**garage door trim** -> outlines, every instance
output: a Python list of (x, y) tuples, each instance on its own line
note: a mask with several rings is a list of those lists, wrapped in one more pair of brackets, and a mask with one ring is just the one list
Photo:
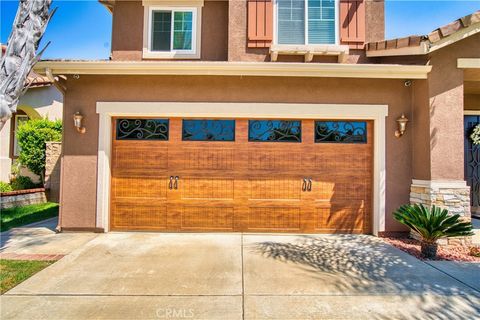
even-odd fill
[(275, 103), (190, 103), (168, 102), (97, 102), (97, 112), (99, 116), (99, 133), (97, 177), (97, 202), (96, 227), (109, 231), (110, 195), (110, 172), (112, 141), (112, 117), (119, 117), (123, 116), (166, 117), (253, 118), (302, 119), (358, 119), (373, 120), (374, 124), (373, 207), (373, 234), (385, 231), (385, 119), (388, 115), (388, 105), (340, 104), (297, 104)]

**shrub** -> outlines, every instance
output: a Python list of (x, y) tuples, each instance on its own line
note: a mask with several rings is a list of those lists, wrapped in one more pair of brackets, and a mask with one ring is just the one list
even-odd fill
[(421, 250), (423, 255), (428, 258), (435, 258), (437, 249), (437, 245), (436, 241), (441, 238), (463, 236), (469, 236), (473, 235), (471, 222), (462, 222), (459, 215), (449, 215), (447, 209), (443, 209), (433, 206), (431, 209), (421, 204), (419, 204), (401, 206), (397, 211), (393, 213), (395, 219), (408, 227), (421, 238)]
[(35, 184), (29, 177), (25, 176), (18, 176), (13, 179), (12, 180), (10, 184), (13, 190), (22, 190), (35, 188), (40, 186), (39, 184)]
[(13, 190), (10, 184), (6, 183), (7, 182), (0, 181), (0, 192), (6, 192), (13, 191)]
[(43, 181), (45, 165), (45, 143), (48, 141), (61, 141), (62, 133), (62, 125), (60, 120), (52, 121), (45, 118), (43, 119), (35, 119), (29, 120), (19, 126), (17, 133), (17, 136), (20, 148), (21, 148), (18, 160), (23, 165), (42, 178)]

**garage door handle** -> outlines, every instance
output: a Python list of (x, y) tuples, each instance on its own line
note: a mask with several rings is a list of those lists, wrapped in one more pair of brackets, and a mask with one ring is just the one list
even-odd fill
[(312, 178), (308, 179), (308, 185), (307, 189), (309, 192), (312, 191), (312, 179), (310, 179)]
[(178, 182), (179, 178), (177, 175), (175, 178), (174, 189), (176, 189), (177, 191), (178, 187)]
[(305, 177), (303, 180), (302, 187), (302, 191), (305, 191), (303, 192), (307, 191), (307, 180)]
[(173, 176), (170, 176), (169, 189), (171, 190), (173, 186)]

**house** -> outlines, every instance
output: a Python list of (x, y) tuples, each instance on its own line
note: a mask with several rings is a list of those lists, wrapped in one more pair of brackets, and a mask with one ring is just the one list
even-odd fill
[(479, 211), (478, 147), (465, 144), (467, 127), (480, 121), (480, 11), (461, 18), (426, 35), (384, 41), (384, 2), (374, 0), (246, 0), (230, 1), (191, 0), (152, 0), (134, 1), (100, 0), (113, 16), (111, 59), (107, 61), (40, 61), (35, 68), (36, 72), (66, 77), (59, 82), (65, 89), (60, 228), (64, 230), (88, 230), (102, 232), (114, 230), (286, 232), (301, 233), (358, 233), (377, 234), (405, 230), (392, 218), (392, 212), (401, 205), (411, 202), (441, 205), (469, 219), (473, 210)]
[[(0, 181), (9, 182), (11, 177), (12, 168), (12, 164), (18, 157), (20, 151), (17, 139), (15, 134), (19, 124), (29, 119), (44, 118), (46, 117), (51, 120), (62, 119), (63, 103), (63, 97), (61, 92), (57, 89), (49, 78), (36, 73), (32, 71), (29, 75), (25, 83), (28, 88), (27, 92), (20, 98), (16, 111), (0, 132)], [(28, 176), (35, 182), (40, 182), (40, 177), (36, 175), (26, 168), (20, 167), (20, 174), (24, 176)], [(2, 56), (7, 47), (2, 45)]]

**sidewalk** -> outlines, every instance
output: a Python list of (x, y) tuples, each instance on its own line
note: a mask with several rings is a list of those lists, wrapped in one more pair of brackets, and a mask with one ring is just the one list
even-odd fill
[(82, 246), (91, 240), (98, 236), (98, 234), (90, 233), (56, 233), (55, 228), (57, 224), (57, 218), (53, 218), (27, 225), (22, 227), (14, 228), (4, 232), (0, 233), (0, 259), (30, 260), (57, 260), (74, 250)]

